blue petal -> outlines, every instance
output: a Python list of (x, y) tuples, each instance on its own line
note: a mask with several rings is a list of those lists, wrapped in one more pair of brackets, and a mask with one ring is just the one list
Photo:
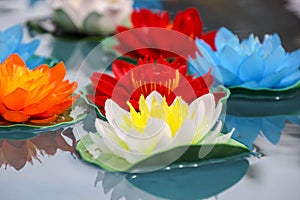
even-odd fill
[(264, 61), (262, 57), (257, 53), (254, 53), (243, 61), (240, 66), (239, 74), (239, 78), (243, 81), (247, 82), (250, 81), (258, 81), (262, 78), (264, 71)]
[(278, 67), (281, 66), (286, 56), (285, 51), (283, 48), (284, 47), (279, 46), (266, 58), (265, 63), (265, 69), (264, 76), (270, 75), (271, 74), (281, 69)]
[(222, 50), (225, 45), (228, 45), (235, 49), (239, 49), (239, 41), (238, 37), (231, 32), (231, 31), (224, 27), (223, 27), (219, 29), (216, 35), (215, 41), (216, 47), (218, 51)]
[(0, 55), (0, 63), (2, 63), (7, 57), (10, 53), (10, 51), (9, 47), (6, 42), (0, 40), (0, 50), (1, 48)]
[(273, 50), (281, 46), (281, 41), (279, 35), (277, 34), (270, 35), (266, 34), (264, 37), (264, 39), (262, 45), (262, 50), (265, 55), (269, 55)]
[(243, 51), (243, 53), (247, 55), (251, 55), (251, 54), (259, 49), (261, 45), (258, 38), (256, 36), (255, 38), (253, 34), (251, 34), (248, 39), (245, 39), (241, 41), (241, 51)]
[(20, 56), (23, 60), (26, 60), (30, 58), (38, 47), (40, 42), (39, 40), (34, 40), (26, 44), (22, 44), (18, 50), (16, 51)]
[(228, 130), (230, 130), (234, 127), (236, 129), (232, 137), (233, 138), (244, 144), (250, 148), (252, 148), (252, 145), (255, 140), (259, 134), (262, 125), (260, 120), (255, 118), (239, 117), (235, 117), (227, 114), (225, 124), (226, 125)]
[(287, 54), (286, 59), (284, 65), (285, 63), (285, 66), (289, 67), (293, 66), (297, 68), (300, 66), (300, 49), (297, 50), (292, 52), (291, 52)]
[(288, 70), (283, 69), (278, 72), (274, 72), (267, 76), (264, 76), (260, 82), (259, 83), (260, 86), (264, 88), (278, 88), (280, 81), (285, 77), (290, 74), (290, 71)]
[(207, 73), (209, 70), (211, 65), (209, 64), (207, 60), (206, 60), (201, 56), (197, 53), (196, 54), (196, 59), (189, 58), (188, 65), (189, 65), (189, 69), (190, 73), (196, 76), (200, 76)]
[(239, 68), (240, 65), (243, 59), (243, 58), (240, 54), (230, 47), (229, 46), (225, 46), (220, 54), (220, 63), (223, 68), (225, 68), (230, 71), (234, 74), (238, 74)]
[(274, 117), (263, 118), (262, 121), (262, 132), (265, 137), (273, 144), (277, 144), (280, 138), (281, 132), (281, 131), (285, 126), (285, 118), (281, 116), (276, 116)]
[(240, 85), (241, 83), (241, 82), (236, 75), (237, 74), (234, 74), (227, 69), (226, 69), (222, 67), (220, 67), (219, 70), (219, 72), (222, 76), (224, 85), (228, 87), (233, 86)]
[(21, 25), (16, 25), (12, 27), (7, 29), (3, 32), (2, 32), (0, 36), (0, 40), (6, 42), (10, 49), (9, 54), (13, 52), (18, 48), (21, 43), (23, 36), (23, 30)]
[(245, 82), (241, 84), (241, 86), (246, 88), (253, 89), (258, 89), (262, 87), (256, 82), (254, 81), (248, 81), (250, 82)]
[(214, 65), (214, 66), (219, 65), (219, 60), (215, 54), (215, 53), (209, 45), (201, 39), (196, 38), (196, 44), (199, 51), (204, 58), (210, 63)]
[(281, 80), (281, 81), (278, 85), (279, 89), (280, 88), (291, 86), (295, 84), (299, 81), (300, 81), (300, 70), (296, 71), (298, 72), (293, 73)]

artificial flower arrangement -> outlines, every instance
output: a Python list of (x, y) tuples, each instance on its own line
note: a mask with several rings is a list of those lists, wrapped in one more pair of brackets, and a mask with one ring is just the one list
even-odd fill
[[(157, 61), (146, 55), (144, 59), (140, 59), (136, 65), (122, 60), (115, 60), (112, 66), (114, 77), (105, 73), (95, 72), (91, 77), (92, 84), (94, 89), (87, 94), (88, 100), (96, 105), (101, 119), (96, 118), (95, 125), (97, 132), (85, 135), (75, 147), (86, 161), (96, 164), (109, 171), (127, 171), (132, 172), (152, 170), (177, 162), (196, 162), (202, 159), (201, 150), (204, 158), (212, 157), (211, 152), (216, 158), (229, 156), (243, 152), (249, 152), (248, 148), (234, 140), (230, 139), (232, 132), (225, 134), (221, 134), (222, 122), (219, 118), (229, 95), (229, 91), (222, 87), (213, 87), (214, 79), (210, 72), (202, 76), (196, 77), (188, 74), (187, 63), (180, 57), (170, 61), (161, 56)], [(223, 148), (232, 147), (234, 151), (219, 150), (220, 146)], [(217, 150), (221, 155), (213, 151), (215, 144)]]
[(82, 0), (52, 0), (51, 3), (53, 11), (53, 19), (54, 21), (62, 31), (70, 33), (77, 33), (91, 35), (102, 35), (114, 33), (117, 25), (126, 23), (127, 20), (132, 11), (133, 7), (133, 0), (88, 0), (90, 1)]
[(15, 25), (11, 27), (10, 27), (5, 30), (0, 32), (0, 42), (1, 46), (0, 59), (0, 63), (2, 63), (9, 55), (13, 53), (17, 53), (24, 61), (28, 67), (29, 68), (31, 69), (41, 64), (47, 60), (43, 57), (35, 55), (34, 54), (39, 45), (40, 41), (36, 39), (31, 41), (27, 43), (23, 43), (22, 38), (23, 40), (23, 27), (20, 25)]
[(299, 87), (300, 85), (300, 72), (299, 68), (300, 64), (300, 49), (292, 52), (286, 52), (282, 46), (278, 34), (266, 35), (265, 34), (263, 42), (260, 42), (258, 38), (251, 34), (248, 39), (239, 40), (239, 38), (226, 28), (222, 27), (217, 32), (215, 39), (216, 50), (212, 48), (200, 39), (196, 40), (198, 48), (202, 55), (197, 54), (197, 58), (189, 60), (190, 64), (189, 69), (192, 73), (202, 73), (209, 70), (213, 65), (218, 71), (221, 76), (216, 75), (217, 71), (212, 71), (216, 76), (221, 77), (225, 86), (233, 90), (240, 88), (254, 91), (265, 90), (264, 92), (269, 91), (282, 91)]

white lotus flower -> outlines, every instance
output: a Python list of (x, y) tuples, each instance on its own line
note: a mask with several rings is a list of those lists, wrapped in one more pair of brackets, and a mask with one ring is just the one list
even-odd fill
[(96, 159), (99, 157), (102, 152), (106, 154), (112, 154), (122, 158), (133, 164), (146, 158), (154, 154), (168, 150), (178, 146), (188, 145), (201, 143), (202, 144), (207, 143), (214, 144), (217, 142), (227, 142), (232, 134), (227, 134), (223, 136), (219, 136), (220, 130), (222, 126), (222, 122), (218, 119), (222, 109), (222, 103), (220, 102), (216, 105), (214, 96), (211, 92), (196, 99), (189, 105), (179, 97), (175, 99), (172, 105), (168, 106), (167, 102), (158, 92), (154, 91), (145, 99), (144, 96), (140, 96), (139, 105), (140, 111), (138, 112), (128, 103), (130, 110), (129, 112), (123, 109), (112, 100), (107, 100), (105, 104), (106, 115), (108, 123), (97, 118), (95, 124), (98, 134), (89, 134), (93, 144), (86, 146), (89, 153)]
[(119, 25), (124, 24), (129, 17), (132, 11), (133, 0), (52, 0), (51, 5), (54, 11), (54, 19), (62, 29), (68, 32), (79, 32), (89, 34), (104, 34), (111, 33), (115, 32), (116, 26)]

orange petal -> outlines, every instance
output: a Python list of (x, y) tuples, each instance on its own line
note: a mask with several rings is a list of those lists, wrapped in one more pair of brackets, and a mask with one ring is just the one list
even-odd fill
[(58, 100), (56, 96), (54, 95), (50, 95), (52, 96), (49, 96), (39, 102), (35, 104), (30, 105), (24, 108), (23, 112), (27, 114), (28, 115), (35, 115), (41, 113), (42, 113), (48, 110), (57, 104), (58, 104)]
[(46, 73), (46, 71), (50, 69), (48, 65), (47, 64), (43, 64), (39, 66), (34, 69), (34, 71), (38, 71), (39, 70)]
[(39, 124), (44, 124), (52, 122), (56, 120), (57, 116), (58, 115), (54, 115), (52, 116), (51, 116), (48, 118), (40, 119), (36, 119), (28, 120), (32, 123)]
[(11, 55), (7, 57), (6, 61), (7, 61), (14, 64), (18, 66), (25, 66), (25, 63), (22, 59), (18, 54), (11, 54)]
[(11, 110), (16, 111), (20, 110), (24, 108), (25, 102), (28, 96), (28, 92), (25, 90), (21, 88), (17, 88), (11, 93), (3, 98), (3, 102), (6, 107)]
[(50, 70), (50, 82), (63, 81), (64, 78), (66, 74), (66, 70), (64, 65), (63, 62), (60, 62), (51, 69)]
[(4, 117), (7, 121), (14, 122), (24, 122), (28, 120), (29, 116), (24, 114), (23, 112), (19, 111), (4, 111), (6, 112), (2, 113), (3, 119)]

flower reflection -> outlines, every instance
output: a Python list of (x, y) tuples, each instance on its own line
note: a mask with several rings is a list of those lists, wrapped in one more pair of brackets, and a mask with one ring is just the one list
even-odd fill
[[(5, 166), (5, 167), (10, 166), (18, 170), (22, 169), (26, 164), (28, 162), (33, 164), (33, 160), (37, 160), (41, 163), (40, 157), (46, 156), (46, 155), (50, 156), (54, 156), (58, 150), (66, 151), (69, 152), (74, 153), (74, 145), (76, 140), (71, 127), (65, 130), (63, 129), (41, 133), (38, 137), (22, 140), (16, 140), (0, 139), (0, 167)], [(72, 142), (70, 145), (65, 138), (69, 138)]]
[(245, 117), (229, 115), (226, 115), (225, 126), (230, 131), (234, 126), (235, 131), (231, 137), (251, 148), (258, 135), (263, 135), (267, 140), (273, 144), (278, 144), (282, 131), (285, 127), (287, 121), (298, 124), (300, 124), (300, 116), (295, 115), (295, 116), (286, 115), (274, 116)]

